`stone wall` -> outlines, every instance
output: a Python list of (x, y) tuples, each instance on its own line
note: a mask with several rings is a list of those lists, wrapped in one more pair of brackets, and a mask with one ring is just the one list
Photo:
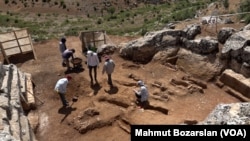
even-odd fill
[[(8, 140), (15, 141), (36, 141), (36, 139), (33, 131), (31, 127), (28, 119), (25, 113), (23, 106), (26, 105), (26, 109), (30, 105), (26, 97), (26, 84), (25, 73), (19, 71), (17, 67), (16, 66), (12, 64), (8, 65), (3, 65), (0, 61), (0, 104), (0, 111), (1, 115), (0, 126), (0, 140), (4, 140), (4, 141)], [(22, 103), (25, 102), (25, 104)]]

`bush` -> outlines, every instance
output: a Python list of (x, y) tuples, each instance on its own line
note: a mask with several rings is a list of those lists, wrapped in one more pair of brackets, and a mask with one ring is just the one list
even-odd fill
[(227, 10), (229, 8), (229, 4), (228, 0), (223, 0), (223, 5)]
[(142, 29), (140, 34), (142, 35), (140, 36), (143, 36), (149, 31), (145, 28)]
[[(245, 1), (241, 2), (238, 10), (240, 13), (243, 12), (249, 12), (250, 10), (250, 0), (243, 0)], [(247, 23), (249, 23), (249, 19), (248, 21), (249, 17), (249, 14), (241, 14), (240, 16), (239, 14), (239, 19), (245, 19)]]

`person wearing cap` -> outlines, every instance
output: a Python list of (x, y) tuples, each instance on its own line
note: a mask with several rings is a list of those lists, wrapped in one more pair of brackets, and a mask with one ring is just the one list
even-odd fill
[[(61, 54), (63, 54), (63, 52), (67, 49), (66, 44), (66, 38), (63, 37), (63, 39), (62, 37), (59, 43), (59, 49)], [(66, 62), (65, 64), (63, 57), (62, 60), (63, 58), (62, 65), (62, 66), (66, 66)]]
[(141, 80), (137, 82), (137, 84), (140, 88), (139, 90), (133, 89), (133, 90), (135, 93), (135, 95), (137, 99), (138, 105), (142, 107), (142, 108), (145, 107), (146, 103), (147, 105), (149, 95), (148, 90), (143, 81), (142, 82)]
[(112, 77), (112, 73), (114, 72), (115, 64), (113, 60), (107, 55), (104, 56), (105, 62), (103, 66), (102, 74), (106, 73), (108, 77), (108, 83), (110, 86), (110, 88), (113, 88)]
[(69, 82), (72, 78), (71, 76), (67, 76), (64, 78), (62, 78), (58, 80), (56, 84), (54, 89), (59, 95), (62, 103), (64, 107), (70, 106), (69, 105), (65, 97), (67, 86)]
[(91, 85), (93, 85), (93, 81), (92, 70), (94, 70), (94, 78), (96, 83), (98, 83), (97, 78), (97, 68), (99, 64), (99, 59), (97, 55), (98, 54), (90, 50), (88, 51), (87, 52), (87, 65), (89, 69), (89, 74), (91, 81)]
[(70, 70), (69, 58), (72, 57), (70, 58), (74, 59), (74, 55), (73, 54), (75, 53), (75, 49), (66, 49), (62, 54), (62, 56), (64, 60), (65, 64), (66, 62), (67, 70)]

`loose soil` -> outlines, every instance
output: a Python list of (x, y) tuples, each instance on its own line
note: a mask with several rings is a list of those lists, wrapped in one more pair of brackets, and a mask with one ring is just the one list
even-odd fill
[[(207, 87), (203, 93), (198, 92), (192, 93), (188, 92), (187, 88), (180, 85), (175, 86), (170, 83), (171, 79), (181, 80), (183, 76), (189, 76), (180, 70), (175, 70), (167, 66), (162, 65), (158, 62), (151, 62), (147, 64), (136, 64), (129, 60), (125, 60), (119, 56), (119, 49), (111, 56), (116, 64), (115, 72), (113, 74), (114, 89), (110, 90), (107, 81), (107, 75), (102, 75), (103, 59), (99, 66), (98, 71), (98, 77), (99, 85), (91, 86), (87, 67), (85, 63), (86, 57), (82, 54), (81, 43), (78, 37), (67, 37), (67, 46), (76, 50), (75, 56), (82, 59), (82, 67), (70, 72), (65, 72), (66, 68), (61, 66), (62, 59), (58, 50), (59, 40), (55, 39), (33, 44), (36, 52), (37, 60), (33, 59), (27, 58), (15, 63), (21, 71), (31, 73), (33, 81), (35, 85), (34, 89), (36, 97), (37, 109), (29, 112), (39, 114), (40, 123), (36, 131), (36, 136), (39, 141), (57, 141), (66, 140), (70, 141), (83, 140), (99, 141), (106, 140), (113, 140), (126, 141), (130, 140), (129, 125), (132, 124), (181, 124), (187, 121), (203, 121), (208, 115), (218, 104), (239, 102), (238, 99), (228, 94), (211, 82), (207, 83)], [(143, 80), (148, 87), (150, 94), (149, 103), (155, 108), (145, 109), (143, 110), (138, 108), (135, 103), (135, 97), (132, 90), (137, 88), (136, 83), (139, 79)], [(71, 107), (67, 108), (63, 108), (58, 95), (53, 90), (57, 80), (65, 76), (65, 74), (71, 75), (74, 79), (68, 83), (66, 98), (70, 103)], [(112, 36), (109, 37), (113, 44), (117, 45), (124, 42), (124, 43), (137, 38)], [(151, 84), (158, 84), (167, 89), (162, 89)], [(74, 96), (78, 97), (77, 102), (71, 102)], [(45, 102), (42, 105), (41, 101)]]

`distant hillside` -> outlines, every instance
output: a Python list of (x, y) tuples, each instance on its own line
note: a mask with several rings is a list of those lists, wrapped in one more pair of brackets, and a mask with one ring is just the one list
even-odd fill
[(40, 40), (62, 36), (77, 36), (80, 31), (105, 29), (109, 34), (122, 35), (143, 35), (149, 31), (162, 29), (164, 27), (169, 23), (178, 21), (182, 21), (186, 19), (193, 19), (198, 16), (212, 15), (214, 13), (221, 14), (236, 13), (240, 4), (241, 0), (201, 0), (197, 1), (193, 0), (73, 0), (24, 0), (7, 0), (3, 1), (0, 1), (0, 23), (2, 27), (10, 27), (27, 28), (32, 34), (34, 38)]

